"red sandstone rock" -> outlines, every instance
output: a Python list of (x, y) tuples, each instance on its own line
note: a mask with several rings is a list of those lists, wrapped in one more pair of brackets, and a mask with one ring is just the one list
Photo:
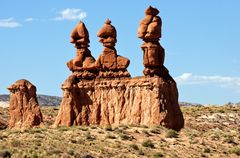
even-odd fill
[(95, 59), (91, 54), (90, 50), (88, 49), (89, 43), (89, 34), (87, 29), (84, 23), (83, 22), (79, 22), (77, 26), (74, 29), (71, 34), (71, 40), (70, 42), (75, 44), (76, 49), (77, 49), (76, 53), (76, 57), (68, 62), (67, 61), (67, 65), (72, 72), (77, 73), (79, 78), (83, 78), (88, 79), (95, 78), (97, 74), (95, 64)]
[(89, 34), (84, 23), (80, 21), (76, 27), (74, 29), (71, 34), (70, 42), (76, 44), (76, 47), (79, 45), (77, 44), (81, 45), (85, 45), (87, 46), (90, 41), (89, 40)]
[(159, 14), (159, 10), (156, 8), (154, 8), (150, 6), (145, 10), (145, 14), (148, 15), (157, 16), (155, 15)]
[(42, 113), (41, 113), (37, 99), (36, 92), (36, 88), (33, 84), (26, 80), (19, 80), (12, 85), (7, 89), (10, 91), (10, 105), (9, 109), (10, 113), (9, 126), (11, 128), (20, 128), (25, 127), (27, 128), (40, 125), (40, 124), (43, 120), (42, 119)]
[(85, 48), (80, 51), (80, 49), (75, 61), (70, 62), (69, 67), (78, 66), (80, 70), (85, 70), (80, 73), (76, 71), (63, 83), (62, 88), (64, 96), (60, 108), (59, 112), (54, 124), (55, 127), (63, 125), (65, 126), (80, 125), (99, 125), (103, 126), (110, 125), (117, 126), (121, 124), (148, 125), (147, 126), (161, 125), (176, 130), (180, 130), (184, 125), (184, 121), (183, 116), (178, 104), (178, 91), (175, 82), (164, 65), (164, 48), (160, 45), (159, 40), (161, 36), (161, 18), (156, 15), (160, 12), (155, 8), (150, 7), (145, 11), (146, 16), (141, 22), (138, 31), (138, 36), (145, 41), (142, 46), (144, 54), (144, 58), (143, 62), (145, 67), (144, 72), (145, 77), (130, 78), (130, 74), (126, 71), (130, 62), (127, 58), (117, 55), (117, 51), (114, 47), (117, 40), (117, 36), (116, 29), (111, 25), (111, 21), (108, 19), (98, 33), (100, 40), (104, 47), (103, 51), (94, 64), (99, 71), (98, 76), (94, 79), (90, 77), (91, 80), (86, 80), (90, 73), (85, 71), (90, 64), (84, 65), (83, 52), (86, 52)]
[(168, 75), (165, 70), (164, 63), (165, 53), (164, 48), (160, 45), (159, 40), (161, 37), (161, 32), (162, 22), (161, 18), (156, 15), (160, 12), (155, 8), (152, 8), (151, 6), (146, 9), (145, 14), (146, 14), (142, 21), (141, 20), (140, 25), (138, 29), (138, 37), (142, 39), (143, 39), (144, 42), (141, 47), (143, 51), (143, 63), (145, 68), (143, 72), (145, 76), (153, 76), (155, 75), (163, 77)]
[(76, 82), (75, 77), (73, 76), (66, 80), (62, 87), (64, 94), (63, 100), (61, 104), (59, 113), (54, 124), (56, 126), (63, 125), (67, 126), (78, 125), (111, 125), (116, 126), (122, 124), (147, 125), (147, 126), (158, 125), (162, 125), (168, 128), (179, 130), (184, 127), (184, 120), (178, 104), (178, 92), (174, 80), (170, 77), (165, 79), (157, 77), (153, 77), (151, 78), (145, 77), (118, 79), (101, 79)]
[(106, 78), (111, 77), (109, 78), (116, 77), (129, 77), (130, 75), (127, 71), (127, 67), (129, 66), (130, 60), (128, 59), (117, 55), (117, 52), (115, 48), (114, 49), (115, 44), (117, 41), (116, 36), (117, 38), (117, 33), (115, 27), (111, 25), (111, 21), (108, 19), (107, 19), (104, 25), (99, 31), (96, 35), (100, 38), (99, 42), (103, 43), (104, 48), (103, 51), (98, 58), (96, 62), (96, 66), (100, 71), (98, 77), (101, 78)]

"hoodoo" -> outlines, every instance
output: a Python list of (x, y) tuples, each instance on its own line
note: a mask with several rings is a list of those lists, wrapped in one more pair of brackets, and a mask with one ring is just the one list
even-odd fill
[(10, 105), (9, 109), (10, 113), (9, 126), (11, 128), (28, 128), (40, 125), (40, 124), (43, 120), (42, 115), (38, 102), (36, 92), (36, 88), (33, 84), (26, 80), (19, 80), (14, 83), (14, 84), (7, 88), (10, 92)]
[[(143, 52), (144, 76), (131, 78), (127, 68), (130, 62), (127, 58), (117, 55), (117, 51), (114, 47), (117, 40), (117, 35), (115, 27), (111, 25), (111, 21), (107, 20), (104, 25), (97, 34), (104, 48), (96, 62), (90, 54), (87, 46), (89, 42), (87, 29), (83, 23), (78, 24), (71, 36), (71, 42), (75, 44), (77, 49), (81, 49), (81, 52), (88, 52), (89, 61), (83, 53), (77, 54), (76, 58), (68, 62), (68, 66), (73, 73), (65, 81), (62, 85), (63, 94), (63, 98), (58, 115), (55, 122), (55, 126), (63, 125), (67, 126), (78, 125), (103, 125), (101, 126), (111, 125), (116, 126), (122, 124), (147, 125), (148, 126), (161, 125), (176, 130), (180, 130), (184, 125), (184, 119), (178, 103), (178, 92), (176, 83), (167, 70), (164, 65), (164, 48), (160, 45), (159, 40), (161, 36), (161, 31), (162, 23), (161, 18), (156, 15), (160, 12), (155, 8), (149, 7), (145, 12), (145, 17), (140, 23), (138, 31), (138, 37), (144, 40), (142, 47)], [(87, 64), (84, 64), (85, 59)]]

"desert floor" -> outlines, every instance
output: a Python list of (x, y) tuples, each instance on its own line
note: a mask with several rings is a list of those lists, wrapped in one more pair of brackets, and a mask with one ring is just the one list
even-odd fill
[[(194, 107), (181, 107), (185, 120), (185, 128), (178, 132), (164, 128), (160, 126), (153, 127), (139, 126), (124, 125), (117, 127), (107, 127), (89, 126), (91, 127), (76, 126), (68, 128), (66, 127), (60, 127), (56, 129), (51, 128), (58, 111), (58, 107), (41, 107), (45, 122), (40, 128), (15, 130), (17, 129), (4, 129), (0, 130), (0, 157), (9, 156), (18, 158), (21, 157), (29, 157), (33, 158), (42, 157), (57, 157), (67, 158), (74, 157), (87, 158), (124, 157), (128, 158), (133, 157), (151, 157), (155, 158), (162, 157), (176, 158), (181, 157), (188, 158), (200, 157), (229, 158), (240, 157), (240, 106), (196, 106)], [(0, 118), (3, 122), (8, 120), (8, 108), (0, 108)]]

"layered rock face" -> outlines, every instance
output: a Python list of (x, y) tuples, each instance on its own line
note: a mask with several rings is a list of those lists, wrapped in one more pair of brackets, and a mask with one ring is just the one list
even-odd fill
[(27, 128), (40, 125), (41, 122), (43, 121), (42, 116), (37, 99), (36, 92), (36, 88), (33, 84), (26, 80), (19, 80), (12, 85), (7, 89), (10, 91), (10, 105), (9, 109), (10, 113), (9, 126), (11, 128)]
[(76, 125), (111, 125), (116, 126), (122, 124), (147, 125), (149, 126), (156, 125), (162, 125), (168, 128), (179, 130), (183, 127), (183, 117), (178, 104), (178, 94), (175, 82), (170, 78), (166, 80), (158, 77), (148, 78), (150, 77), (125, 78), (113, 79), (99, 79), (87, 81), (76, 82), (76, 76), (70, 76), (62, 86), (64, 97), (59, 113), (56, 120), (55, 125), (63, 125), (67, 126)]
[[(184, 120), (178, 104), (178, 91), (175, 82), (164, 65), (164, 51), (159, 42), (161, 35), (161, 18), (156, 15), (160, 12), (155, 8), (150, 7), (145, 11), (146, 17), (141, 21), (138, 33), (139, 38), (144, 40), (142, 47), (144, 53), (143, 58), (143, 63), (145, 67), (143, 77), (131, 78), (127, 70), (130, 61), (126, 58), (118, 55), (115, 46), (117, 34), (115, 27), (111, 25), (111, 21), (107, 20), (104, 25), (97, 34), (104, 48), (97, 60), (91, 60), (92, 62), (88, 64), (89, 68), (80, 63), (86, 59), (82, 57), (77, 57), (69, 62), (68, 66), (73, 73), (68, 78), (62, 85), (63, 94), (63, 98), (59, 112), (55, 122), (53, 126), (66, 125), (64, 126), (81, 125), (112, 125), (116, 126), (122, 124), (147, 125), (147, 126), (162, 125), (168, 128), (179, 130), (184, 127)], [(86, 32), (82, 41), (86, 41), (83, 49), (86, 50), (85, 46), (89, 41), (85, 26), (80, 26), (72, 32), (78, 32), (71, 34), (72, 41), (77, 41), (74, 39), (79, 39), (81, 32)], [(89, 73), (90, 71), (95, 73), (90, 77), (82, 74)], [(78, 50), (84, 46), (77, 47)]]

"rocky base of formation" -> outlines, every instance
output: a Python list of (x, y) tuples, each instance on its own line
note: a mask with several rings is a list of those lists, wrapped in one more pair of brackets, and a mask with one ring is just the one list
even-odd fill
[(145, 125), (149, 126), (156, 125), (162, 125), (168, 128), (179, 130), (184, 127), (184, 120), (178, 104), (178, 93), (175, 81), (169, 76), (165, 78), (157, 77), (147, 77), (125, 78), (121, 78), (85, 80), (78, 80), (76, 76), (73, 74), (66, 80), (62, 86), (63, 92), (64, 94), (60, 109), (54, 125), (56, 126), (61, 125), (69, 126), (76, 125), (100, 125), (105, 126), (109, 125), (116, 126), (122, 124)]

